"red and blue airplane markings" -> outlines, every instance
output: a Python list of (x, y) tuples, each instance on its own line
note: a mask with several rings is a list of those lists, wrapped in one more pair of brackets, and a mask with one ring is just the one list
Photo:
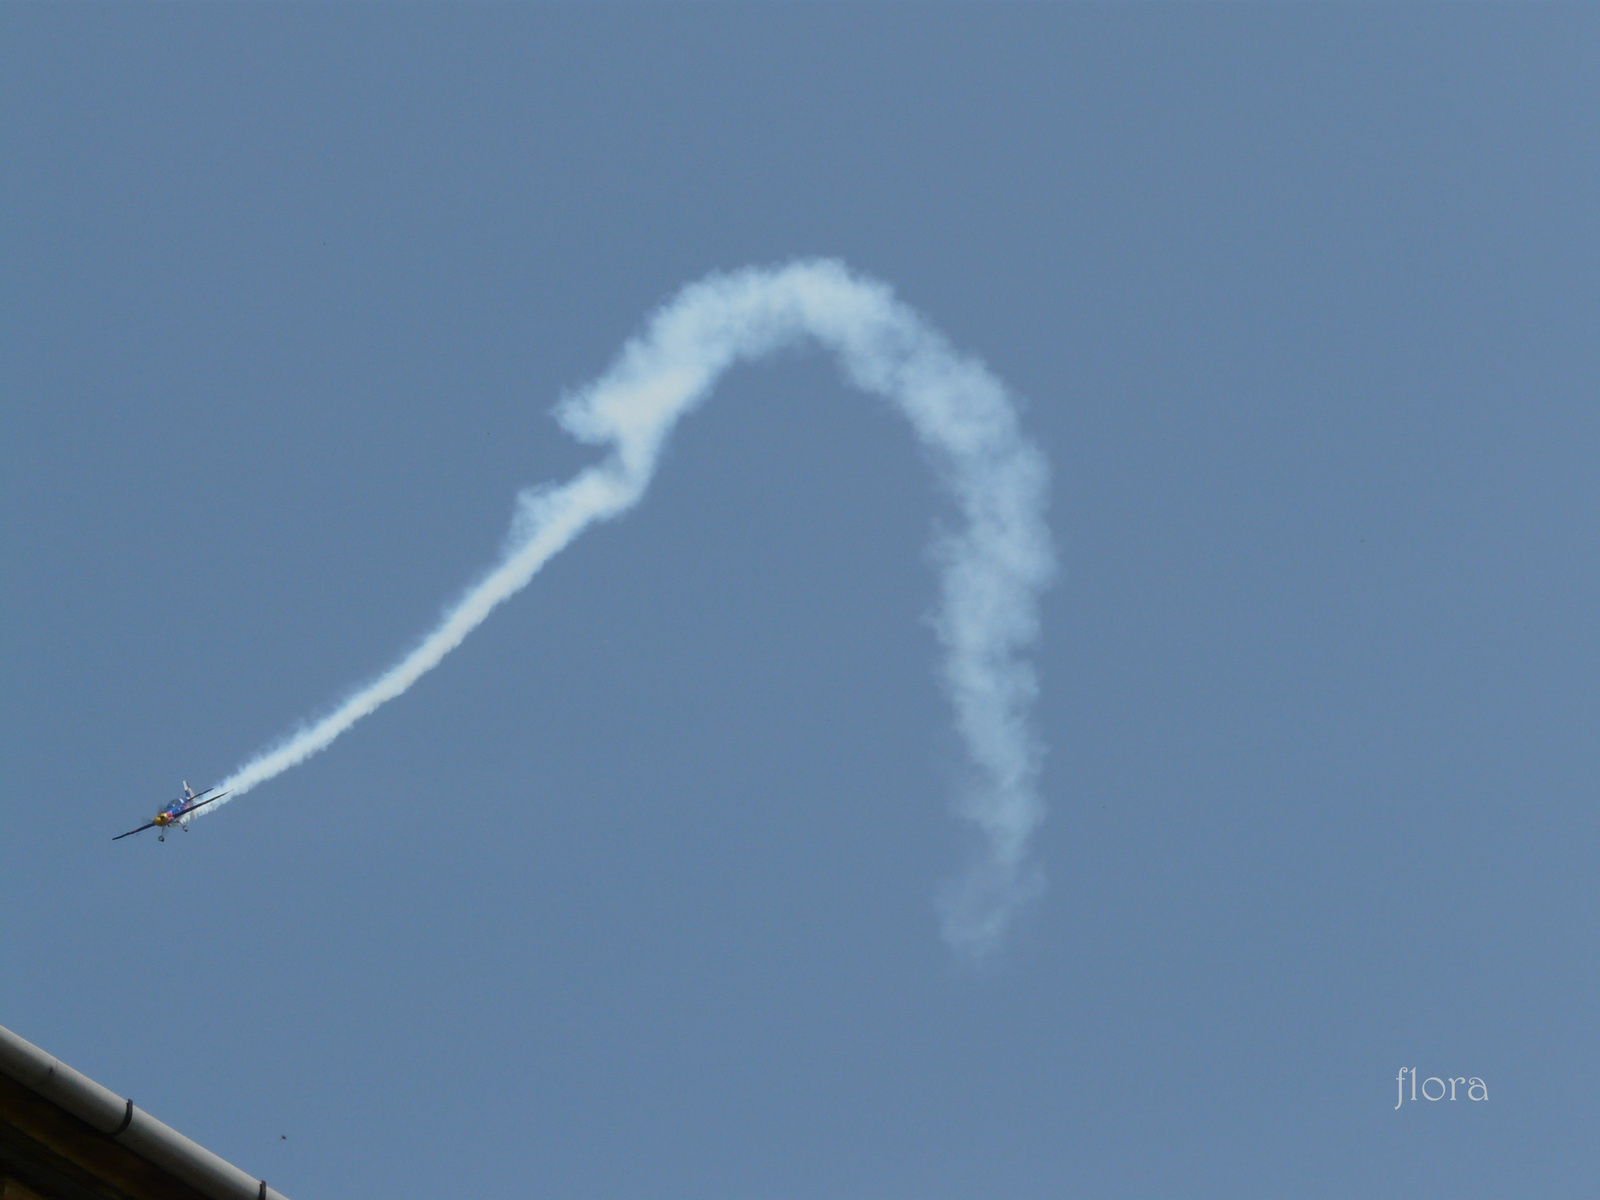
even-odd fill
[(118, 840), (156, 826), (162, 830), (157, 840), (164, 841), (166, 828), (175, 823), (187, 831), (186, 818), (197, 809), (222, 798), (227, 792), (210, 795), (216, 789), (208, 788), (196, 793), (185, 780), (183, 786), (183, 795), (161, 810), (150, 822), (126, 833), (114, 836), (112, 840)]

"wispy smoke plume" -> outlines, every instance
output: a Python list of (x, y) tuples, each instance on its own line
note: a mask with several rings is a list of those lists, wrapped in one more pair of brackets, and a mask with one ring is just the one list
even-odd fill
[(725, 369), (810, 338), (836, 354), (850, 382), (892, 400), (907, 416), (964, 517), (964, 527), (937, 542), (942, 595), (935, 625), (946, 652), (944, 672), (960, 733), (975, 769), (956, 807), (983, 834), (983, 853), (965, 877), (947, 889), (942, 902), (944, 936), (956, 947), (979, 953), (994, 944), (1018, 904), (1040, 886), (1026, 859), (1026, 841), (1044, 813), (1036, 788), (1041, 751), (1026, 718), (1036, 690), (1034, 671), (1021, 654), (1037, 635), (1036, 597), (1052, 572), (1052, 555), (1044, 517), (1048, 470), (1041, 452), (1023, 437), (1004, 387), (979, 361), (959, 355), (884, 285), (852, 274), (835, 261), (812, 261), (710, 277), (688, 286), (655, 315), (601, 378), (561, 401), (556, 414), (561, 425), (580, 441), (611, 447), (609, 457), (564, 484), (522, 493), (504, 559), (400, 662), (320, 719), (240, 768), (218, 786), (235, 798), (314, 754), (436, 665), (502, 602), (523, 588), (545, 563), (591, 524), (621, 515), (643, 498), (674, 423), (703, 401)]

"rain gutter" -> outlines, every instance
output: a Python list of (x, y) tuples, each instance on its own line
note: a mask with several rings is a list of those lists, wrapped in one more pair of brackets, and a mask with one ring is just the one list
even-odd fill
[(287, 1200), (279, 1192), (212, 1153), (134, 1105), (0, 1025), (0, 1072), (61, 1108), (212, 1200)]

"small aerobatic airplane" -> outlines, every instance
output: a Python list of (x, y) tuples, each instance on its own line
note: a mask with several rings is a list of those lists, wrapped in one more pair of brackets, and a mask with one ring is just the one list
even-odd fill
[(197, 809), (225, 796), (227, 792), (209, 795), (215, 788), (208, 788), (196, 793), (185, 780), (183, 786), (183, 795), (158, 813), (152, 821), (121, 835), (117, 835), (111, 840), (119, 840), (153, 827), (159, 827), (162, 831), (157, 840), (164, 841), (166, 828), (175, 823), (187, 831), (186, 818)]

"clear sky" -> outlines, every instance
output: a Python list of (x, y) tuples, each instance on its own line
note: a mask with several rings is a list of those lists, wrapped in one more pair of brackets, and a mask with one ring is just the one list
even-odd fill
[[(643, 1200), (1095, 1200), (1099, 1198), (1591, 1195), (1600, 1189), (1600, 937), (1597, 443), (1600, 439), (1600, 14), (1592, 7), (9, 6), (0, 9), (3, 583), (0, 593), (0, 1021), (298, 1200), (442, 1196)], [(940, 680), (930, 533), (954, 519), (904, 420), (813, 352), (737, 369), (680, 429), (642, 506), (574, 543), (425, 679), (314, 758), (169, 840), (109, 838), (147, 819), (183, 779), (212, 783), (392, 663), (498, 555), (519, 488), (567, 479), (597, 458), (549, 419), (663, 300), (705, 272), (825, 254), (873, 275), (1009, 384), (1050, 463), (1057, 583), (1043, 598), (1036, 727), (1047, 748), (1035, 858), (1050, 885), (978, 967), (941, 941), (935, 897), (972, 851), (950, 808), (965, 771)], [(1396, 1102), (1398, 1069), (1486, 1081), (1488, 1101)]]

